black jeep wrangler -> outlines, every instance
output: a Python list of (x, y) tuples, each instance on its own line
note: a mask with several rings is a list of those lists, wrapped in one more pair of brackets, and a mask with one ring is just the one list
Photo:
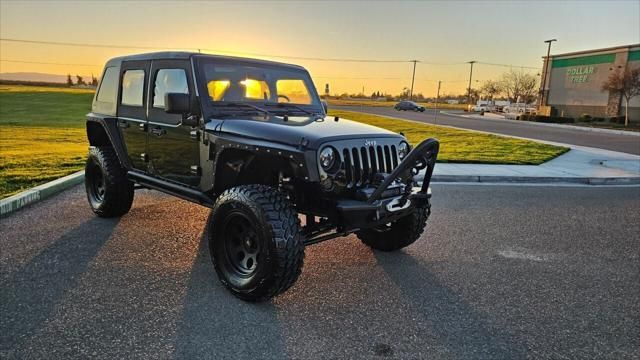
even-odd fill
[[(154, 189), (212, 208), (209, 226), (209, 247), (212, 260), (221, 282), (235, 295), (245, 300), (256, 301), (267, 299), (285, 291), (296, 281), (302, 270), (305, 246), (354, 233), (368, 246), (383, 251), (393, 251), (412, 244), (422, 233), (430, 212), (429, 184), (438, 151), (438, 142), (430, 138), (411, 149), (404, 136), (375, 127), (326, 115), (326, 103), (321, 101), (308, 72), (299, 66), (259, 60), (178, 52), (162, 52), (115, 58), (107, 62), (86, 125), (90, 148), (85, 173), (85, 184), (89, 202), (94, 212), (100, 217), (117, 217), (129, 212), (136, 188)], [(424, 174), (421, 186), (413, 178), (422, 170)], [(299, 215), (305, 215), (303, 227)]]

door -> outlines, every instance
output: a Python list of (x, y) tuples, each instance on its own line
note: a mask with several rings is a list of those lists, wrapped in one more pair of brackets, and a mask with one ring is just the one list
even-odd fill
[(179, 93), (194, 94), (190, 62), (185, 60), (161, 60), (152, 62), (151, 67), (152, 79), (149, 100), (149, 133), (148, 138), (149, 166), (150, 172), (156, 176), (179, 182), (191, 186), (198, 186), (200, 181), (200, 155), (199, 144), (196, 127), (182, 125), (182, 114), (169, 114), (164, 111), (165, 93)]
[(130, 62), (124, 62), (121, 67), (120, 84), (118, 95), (118, 106), (117, 110), (118, 124), (121, 130), (127, 152), (131, 163), (134, 169), (145, 171), (147, 170), (147, 156), (146, 152), (147, 136), (147, 119), (145, 107), (146, 102), (147, 86), (150, 66), (148, 61), (132, 61)]

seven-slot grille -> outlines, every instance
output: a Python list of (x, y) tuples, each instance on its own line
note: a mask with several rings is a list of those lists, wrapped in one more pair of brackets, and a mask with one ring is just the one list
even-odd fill
[(375, 146), (345, 147), (340, 150), (344, 168), (345, 179), (348, 187), (365, 185), (372, 182), (375, 173), (390, 173), (397, 167), (399, 163), (396, 146), (394, 145), (377, 145)]

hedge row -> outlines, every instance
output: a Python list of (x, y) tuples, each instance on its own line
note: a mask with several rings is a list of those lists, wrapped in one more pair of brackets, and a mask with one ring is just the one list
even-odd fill
[[(576, 119), (569, 117), (548, 116), (540, 115), (527, 114), (525, 115), (520, 115), (519, 118), (521, 120), (537, 122), (546, 123), (575, 123)], [(580, 122), (603, 122), (607, 121), (611, 123), (624, 124), (625, 120), (625, 116), (620, 116), (607, 118), (601, 117), (592, 117), (588, 115), (583, 115), (577, 120)]]
[(520, 115), (520, 120), (530, 121), (544, 123), (574, 123), (575, 119), (570, 117), (548, 116), (540, 115), (527, 114), (523, 115)]

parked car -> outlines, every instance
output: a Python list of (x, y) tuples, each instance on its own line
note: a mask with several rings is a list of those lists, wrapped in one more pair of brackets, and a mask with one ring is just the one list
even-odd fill
[(401, 101), (394, 106), (395, 110), (402, 111), (416, 111), (423, 112), (425, 111), (425, 107), (418, 104), (412, 101)]
[[(162, 52), (113, 58), (107, 62), (86, 123), (90, 148), (85, 170), (85, 188), (91, 209), (99, 217), (119, 217), (130, 211), (136, 188), (154, 189), (211, 208), (207, 226), (210, 255), (220, 281), (235, 296), (248, 301), (264, 300), (283, 292), (293, 285), (302, 272), (305, 246), (354, 233), (366, 245), (376, 250), (393, 251), (409, 246), (421, 236), (431, 211), (429, 185), (439, 147), (437, 140), (426, 139), (412, 149), (404, 135), (354, 121), (327, 116), (325, 103), (321, 102), (309, 73), (300, 66), (267, 61), (183, 52)], [(420, 185), (413, 176), (424, 170), (424, 179)], [(304, 216), (305, 224), (301, 225), (299, 215)], [(145, 214), (138, 212), (130, 221)]]
[(471, 111), (474, 112), (484, 112), (489, 111), (489, 105), (484, 104), (482, 105), (476, 105), (471, 108)]

